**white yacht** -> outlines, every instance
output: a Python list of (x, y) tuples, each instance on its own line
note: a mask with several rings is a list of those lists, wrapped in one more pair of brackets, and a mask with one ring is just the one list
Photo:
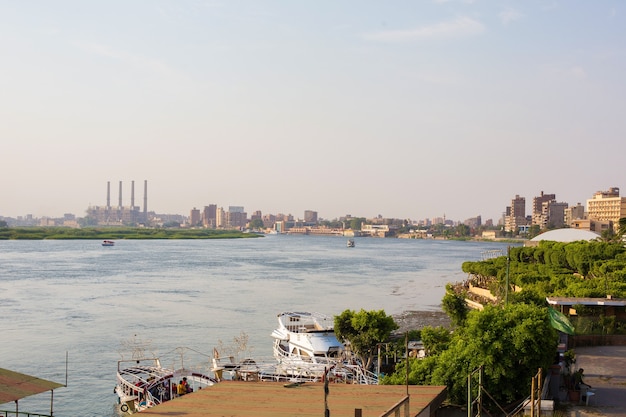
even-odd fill
[(283, 312), (278, 315), (278, 328), (273, 331), (272, 336), (274, 340), (273, 351), (275, 358), (280, 361), (286, 359), (311, 363), (332, 364), (342, 359), (342, 355), (346, 347), (337, 340), (334, 332), (333, 319), (319, 313), (299, 312)]
[(338, 340), (335, 334), (333, 319), (320, 313), (300, 312), (283, 312), (278, 315), (278, 328), (272, 332), (274, 357), (278, 360), (279, 364), (277, 368), (279, 373), (290, 374), (294, 377), (304, 377), (316, 379), (321, 379), (326, 375), (338, 382), (346, 382), (364, 384), (378, 384), (377, 376), (363, 368), (343, 343)]

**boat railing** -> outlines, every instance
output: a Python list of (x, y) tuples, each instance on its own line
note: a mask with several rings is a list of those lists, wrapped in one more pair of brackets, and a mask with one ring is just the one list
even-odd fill
[(12, 411), (10, 411), (0, 410), (0, 417), (51, 417), (51, 414), (44, 414), (28, 412)]

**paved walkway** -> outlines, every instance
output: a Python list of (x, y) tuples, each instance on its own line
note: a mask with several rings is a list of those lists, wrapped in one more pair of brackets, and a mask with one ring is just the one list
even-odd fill
[(602, 346), (598, 347), (579, 347), (574, 349), (576, 356), (576, 369), (584, 368), (584, 381), (594, 389), (595, 395), (590, 397), (589, 406), (583, 405), (568, 405), (567, 410), (567, 417), (626, 417), (626, 346)]

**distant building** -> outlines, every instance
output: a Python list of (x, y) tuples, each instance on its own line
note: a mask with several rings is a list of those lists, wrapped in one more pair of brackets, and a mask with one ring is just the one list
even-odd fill
[(202, 215), (202, 223), (205, 228), (216, 228), (216, 221), (217, 205), (213, 204), (204, 207)]
[(619, 219), (626, 217), (626, 197), (619, 197), (619, 188), (613, 187), (606, 191), (599, 191), (595, 193), (592, 199), (587, 200), (587, 208), (588, 218), (593, 221), (606, 222), (615, 228), (619, 227)]
[(277, 220), (275, 215), (269, 214), (267, 214), (262, 216), (263, 224), (265, 228), (269, 228), (274, 229), (275, 224)]
[(201, 217), (200, 210), (194, 207), (190, 212), (189, 224), (193, 227), (197, 226), (201, 224)]
[(119, 201), (117, 206), (111, 206), (110, 182), (107, 182), (107, 194), (105, 206), (92, 206), (87, 209), (87, 217), (91, 219), (98, 225), (129, 225), (148, 224), (147, 201), (147, 181), (144, 181), (144, 205), (143, 210), (138, 206), (135, 205), (135, 198), (134, 181), (131, 182), (131, 200), (129, 206), (123, 206), (122, 180), (119, 183)]
[(242, 229), (246, 227), (248, 221), (247, 217), (247, 213), (245, 212), (243, 207), (239, 206), (229, 206), (228, 212), (225, 212), (224, 225), (225, 228), (234, 229)]
[(532, 212), (532, 225), (539, 225), (543, 229), (546, 227), (547, 221), (545, 214), (547, 207), (543, 204), (556, 201), (556, 194), (545, 194), (542, 190), (540, 196), (533, 197)]
[(557, 202), (553, 200), (542, 202), (542, 213), (540, 218), (541, 220), (540, 226), (542, 230), (549, 229), (557, 228), (561, 228), (565, 226), (565, 212), (568, 207), (568, 204), (564, 202)]
[(508, 232), (518, 233), (521, 231), (527, 230), (528, 220), (526, 219), (525, 208), (526, 203), (525, 198), (518, 195), (512, 200), (510, 207), (507, 207), (506, 211), (508, 214), (505, 218), (505, 231)]
[(477, 228), (481, 226), (482, 224), (482, 220), (480, 215), (473, 218), (466, 219), (463, 223), (464, 224), (469, 227), (472, 228)]
[(586, 216), (585, 207), (578, 202), (576, 206), (568, 207), (565, 212), (565, 220), (566, 224), (570, 227), (576, 227), (572, 223), (587, 219), (587, 214)]
[(307, 223), (317, 223), (318, 221), (318, 213), (315, 211), (309, 210), (305, 210), (304, 215), (304, 222)]

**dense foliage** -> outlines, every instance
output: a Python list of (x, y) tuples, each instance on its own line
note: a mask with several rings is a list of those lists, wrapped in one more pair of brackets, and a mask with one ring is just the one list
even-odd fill
[[(541, 241), (537, 247), (519, 247), (510, 249), (510, 270), (508, 276), (509, 284), (521, 287), (521, 292), (512, 295), (513, 299), (521, 299), (527, 302), (534, 301), (543, 304), (546, 296), (577, 297), (604, 297), (609, 294), (615, 297), (626, 297), (626, 250), (621, 242), (603, 242), (585, 241), (566, 243), (547, 241)], [(494, 294), (501, 295), (506, 285), (507, 274), (506, 256), (479, 262), (465, 262), (462, 267), (463, 271), (472, 275), (475, 282), (490, 289)]]
[[(505, 308), (488, 306), (482, 311), (470, 311), (463, 325), (451, 333), (440, 328), (426, 328), (422, 330), (422, 340), (429, 354), (425, 359), (410, 359), (409, 384), (447, 385), (450, 401), (457, 404), (465, 404), (467, 395), (467, 376), (482, 365), (484, 372), (483, 386), (498, 404), (507, 404), (527, 395), (530, 381), (540, 367), (546, 368), (552, 363), (557, 344), (557, 333), (551, 326), (546, 308), (524, 304), (512, 304)], [(384, 383), (393, 384), (404, 384), (406, 377), (406, 361), (398, 366), (395, 373), (383, 379)], [(487, 408), (496, 409), (496, 403), (486, 403)]]
[(358, 312), (351, 310), (346, 310), (334, 318), (334, 329), (339, 340), (347, 340), (352, 350), (361, 360), (364, 365), (368, 368), (377, 352), (377, 344), (388, 341), (392, 332), (398, 328), (392, 316), (387, 316), (383, 310), (375, 311), (366, 311), (362, 309)]
[(142, 228), (79, 228), (57, 227), (17, 227), (13, 228), (0, 228), (0, 240), (30, 240), (53, 239), (107, 239), (111, 240), (124, 239), (196, 239), (229, 238), (256, 237), (260, 235), (254, 234), (248, 234), (233, 230), (195, 229), (164, 229)]
[[(465, 262), (461, 268), (470, 275), (470, 284), (489, 290), (497, 299), (488, 303), (483, 300), (484, 310), (469, 310), (464, 300), (471, 296), (466, 285), (447, 285), (442, 305), (455, 327), (452, 332), (444, 328), (425, 328), (421, 330), (421, 338), (428, 355), (425, 359), (409, 359), (409, 384), (446, 385), (451, 403), (466, 404), (468, 375), (482, 367), (484, 387), (491, 397), (485, 405), (495, 411), (497, 403), (503, 405), (520, 400), (528, 395), (531, 377), (541, 368), (545, 369), (553, 362), (557, 344), (557, 333), (550, 323), (546, 300), (549, 296), (572, 297), (626, 297), (626, 250), (621, 239), (611, 241), (585, 241), (566, 243), (543, 241), (536, 247), (512, 247), (509, 255), (477, 262)], [(575, 324), (577, 333), (600, 329), (603, 334), (618, 332), (620, 328), (614, 317), (604, 317), (603, 309), (591, 319), (585, 315), (593, 315), (593, 307), (576, 305), (579, 316)], [(407, 361), (402, 361), (391, 375), (384, 377), (383, 383), (404, 384), (406, 379)]]

